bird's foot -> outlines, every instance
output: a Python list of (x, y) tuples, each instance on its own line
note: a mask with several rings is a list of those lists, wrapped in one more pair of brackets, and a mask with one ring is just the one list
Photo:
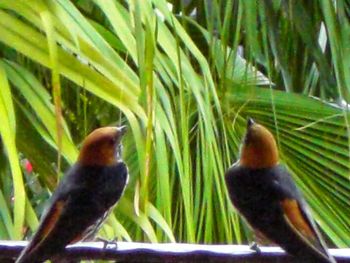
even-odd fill
[(98, 237), (97, 236), (96, 241), (102, 242), (103, 244), (103, 249), (108, 249), (106, 248), (113, 249), (117, 249), (118, 245), (117, 246), (117, 241), (116, 239), (110, 240), (105, 239)]
[(256, 242), (254, 242), (250, 244), (250, 249), (255, 251), (256, 253), (260, 254), (261, 252), (261, 250)]

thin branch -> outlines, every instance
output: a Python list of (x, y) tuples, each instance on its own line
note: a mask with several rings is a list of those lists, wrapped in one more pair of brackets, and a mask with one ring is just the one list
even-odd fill
[[(284, 252), (279, 247), (260, 247), (261, 253), (257, 253), (245, 245), (206, 245), (194, 244), (172, 243), (152, 244), (148, 243), (118, 242), (117, 247), (114, 245), (110, 245), (103, 249), (104, 242), (85, 242), (67, 247), (63, 257), (75, 260), (118, 260), (118, 262), (167, 262), (165, 263), (180, 262), (187, 263), (192, 262), (235, 262), (285, 262), (283, 263), (293, 262), (293, 259)], [(12, 262), (4, 260), (17, 257), (20, 252), (28, 242), (22, 241), (0, 241), (0, 262)], [(335, 257), (338, 263), (350, 262), (350, 248), (348, 249), (330, 249), (330, 253)]]

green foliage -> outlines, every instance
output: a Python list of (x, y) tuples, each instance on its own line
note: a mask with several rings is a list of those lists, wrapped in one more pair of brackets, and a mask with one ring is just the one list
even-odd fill
[[(22, 1), (0, 0), (0, 116), (1, 120), (0, 185), (0, 238), (19, 239), (26, 235), (25, 227), (35, 230), (46, 199), (67, 167), (75, 161), (80, 143), (87, 133), (98, 126), (127, 124), (130, 128), (124, 141), (124, 158), (128, 164), (131, 180), (124, 196), (101, 232), (104, 237), (138, 241), (169, 242), (241, 243), (251, 239), (250, 233), (232, 207), (228, 199), (223, 177), (225, 169), (237, 159), (240, 141), (245, 130), (245, 118), (250, 116), (270, 128), (276, 135), (284, 163), (289, 167), (308, 201), (320, 226), (331, 243), (340, 247), (350, 245), (350, 206), (349, 162), (350, 158), (349, 123), (347, 107), (349, 100), (349, 78), (346, 70), (350, 62), (347, 51), (349, 35), (348, 6), (344, 1), (290, 1), (286, 0), (264, 1), (172, 1), (172, 10), (166, 0), (132, 1), (100, 0), (38, 0)], [(33, 164), (34, 174), (21, 170), (20, 161), (27, 158)]]

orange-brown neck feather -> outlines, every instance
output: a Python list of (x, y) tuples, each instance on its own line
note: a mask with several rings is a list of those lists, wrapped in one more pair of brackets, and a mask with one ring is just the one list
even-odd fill
[(78, 162), (82, 164), (83, 165), (87, 165), (96, 166), (94, 165), (101, 166), (109, 166), (114, 164), (117, 163), (117, 158), (115, 158), (115, 150), (111, 149), (107, 147), (92, 147), (83, 149), (85, 148), (82, 149), (78, 159)]
[(78, 158), (78, 162), (83, 165), (90, 165), (108, 166), (117, 163), (117, 146), (119, 143), (120, 138), (117, 127), (103, 127), (95, 130), (87, 136), (83, 143), (83, 145)]
[(278, 150), (276, 142), (272, 134), (268, 129), (261, 125), (253, 123), (248, 129), (245, 140), (242, 146), (241, 150), (240, 165), (254, 169), (269, 168), (274, 166), (278, 164), (279, 158)]

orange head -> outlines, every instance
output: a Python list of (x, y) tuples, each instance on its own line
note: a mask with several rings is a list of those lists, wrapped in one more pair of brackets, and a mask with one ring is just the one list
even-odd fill
[(121, 150), (121, 146), (120, 142), (122, 137), (126, 131), (126, 126), (120, 127), (107, 127), (99, 128), (90, 133), (85, 139), (78, 158), (78, 162), (84, 165), (101, 165), (105, 166), (111, 165), (117, 163), (120, 158)]
[(247, 124), (247, 131), (241, 148), (240, 165), (253, 169), (268, 168), (275, 166), (278, 162), (279, 158), (278, 154), (278, 150), (276, 142), (272, 134), (268, 129), (261, 125), (256, 123), (251, 119), (249, 117)]

